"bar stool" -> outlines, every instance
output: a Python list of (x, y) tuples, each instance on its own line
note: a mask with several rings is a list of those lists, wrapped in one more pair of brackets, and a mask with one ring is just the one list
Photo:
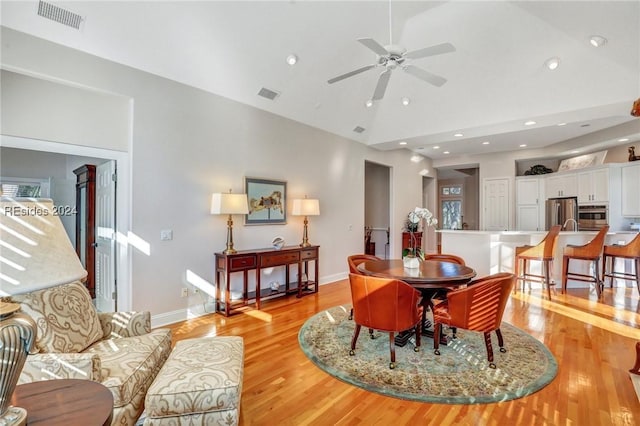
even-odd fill
[[(604, 284), (605, 277), (610, 277), (610, 287), (613, 287), (613, 279), (616, 278), (626, 280), (635, 280), (640, 294), (640, 233), (638, 233), (633, 240), (625, 245), (604, 245), (602, 265), (603, 276), (602, 280)], [(635, 266), (635, 273), (619, 272), (615, 272), (615, 264), (616, 258), (620, 258), (632, 260)], [(607, 262), (610, 257), (611, 262)], [(608, 267), (610, 263), (610, 269)]]
[[(551, 299), (551, 293), (550, 288), (552, 284), (550, 278), (551, 262), (554, 260), (553, 255), (558, 235), (562, 227), (559, 225), (554, 225), (549, 231), (543, 240), (538, 245), (534, 246), (526, 245), (515, 248), (516, 259), (515, 269), (516, 281), (522, 281), (522, 291), (524, 291), (525, 282), (539, 282), (546, 286), (549, 300)], [(529, 261), (542, 261), (542, 275), (538, 275), (529, 273)], [(517, 284), (514, 288), (515, 293), (517, 290)], [(522, 269), (519, 268), (522, 261)]]
[[(563, 293), (566, 292), (568, 278), (575, 280), (594, 283), (596, 287), (597, 296), (600, 297), (602, 293), (602, 281), (600, 280), (599, 267), (600, 256), (603, 250), (605, 236), (609, 229), (609, 226), (604, 226), (592, 240), (586, 244), (581, 246), (571, 245), (567, 245), (563, 251), (562, 286)], [(594, 270), (594, 275), (588, 275), (569, 271), (569, 261), (572, 259), (593, 262)]]

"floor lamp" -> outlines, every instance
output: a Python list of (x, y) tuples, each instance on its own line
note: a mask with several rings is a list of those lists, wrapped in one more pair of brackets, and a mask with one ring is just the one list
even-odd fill
[(249, 214), (246, 194), (233, 194), (230, 189), (229, 193), (216, 193), (212, 194), (211, 203), (211, 214), (220, 215), (228, 215), (227, 224), (227, 234), (226, 249), (222, 252), (225, 254), (233, 254), (238, 251), (234, 249), (233, 236), (233, 222), (232, 215), (237, 214)]
[(0, 367), (0, 424), (17, 425), (25, 425), (27, 413), (24, 408), (8, 406), (28, 354), (31, 350), (37, 335), (37, 328), (31, 317), (19, 311), (21, 305), (12, 302), (12, 296), (85, 279), (86, 273), (64, 229), (59, 216), (55, 213), (52, 200), (46, 199), (1, 197), (0, 202), (0, 256), (3, 260), (2, 272), (0, 279)]
[(311, 246), (308, 240), (308, 216), (316, 216), (320, 214), (319, 207), (319, 199), (310, 199), (305, 197), (304, 199), (293, 199), (292, 215), (299, 216), (304, 216), (304, 223), (303, 240), (300, 246), (303, 247), (307, 247)]

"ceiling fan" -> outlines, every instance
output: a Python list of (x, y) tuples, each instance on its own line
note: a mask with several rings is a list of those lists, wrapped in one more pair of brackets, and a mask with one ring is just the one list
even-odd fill
[(444, 43), (408, 52), (404, 47), (393, 44), (391, 38), (391, 5), (389, 5), (389, 10), (390, 42), (388, 46), (383, 46), (372, 38), (361, 38), (356, 40), (378, 55), (376, 63), (368, 65), (330, 79), (327, 83), (331, 84), (345, 79), (377, 67), (383, 67), (384, 69), (380, 75), (372, 98), (373, 101), (379, 100), (383, 98), (393, 69), (399, 68), (411, 75), (419, 79), (434, 85), (440, 88), (447, 80), (442, 77), (410, 64), (407, 60), (418, 59), (441, 54), (455, 52), (455, 47), (449, 43)]

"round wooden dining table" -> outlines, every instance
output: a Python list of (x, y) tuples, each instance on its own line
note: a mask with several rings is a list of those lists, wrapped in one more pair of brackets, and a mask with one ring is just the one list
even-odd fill
[(364, 274), (378, 277), (399, 279), (408, 283), (417, 289), (430, 289), (437, 290), (444, 289), (448, 290), (455, 289), (466, 284), (476, 276), (475, 270), (467, 266), (449, 262), (432, 260), (421, 261), (418, 268), (406, 268), (402, 260), (398, 259), (386, 259), (378, 260), (366, 261), (358, 265), (358, 270)]
[[(455, 263), (435, 260), (426, 260), (419, 262), (419, 268), (408, 268), (404, 266), (403, 260), (397, 259), (383, 259), (366, 261), (357, 266), (358, 270), (365, 275), (383, 278), (401, 279), (420, 291), (423, 297), (422, 304), (424, 308), (423, 313), (423, 335), (433, 338), (433, 331), (428, 328), (432, 325), (425, 317), (427, 309), (433, 310), (433, 299), (435, 295), (459, 288), (466, 285), (476, 276), (476, 272), (473, 268)], [(412, 333), (402, 333), (396, 337), (396, 344), (403, 346)], [(443, 334), (440, 338), (441, 344), (448, 345), (448, 337)]]

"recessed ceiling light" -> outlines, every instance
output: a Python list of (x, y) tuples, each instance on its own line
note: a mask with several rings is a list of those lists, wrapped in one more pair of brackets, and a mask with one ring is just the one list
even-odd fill
[(525, 126), (529, 126), (537, 124), (536, 121), (530, 120), (524, 123)]
[(568, 123), (563, 122), (562, 123), (558, 123), (557, 126), (564, 126)]
[(413, 155), (410, 159), (411, 161), (415, 163), (420, 163), (418, 162), (422, 161), (423, 157), (419, 155)]
[(518, 146), (522, 148), (527, 146), (527, 144), (521, 144)]
[(444, 151), (443, 154), (450, 154), (450, 152), (448, 151)]
[(402, 146), (407, 145), (407, 142), (405, 141), (401, 141), (400, 140), (399, 145), (404, 145)]
[(438, 145), (432, 147), (434, 148), (432, 149), (436, 150), (440, 149), (440, 146), (436, 146)]
[(591, 45), (595, 47), (601, 47), (605, 44), (607, 43), (607, 39), (599, 35), (592, 35), (589, 40)]
[(370, 99), (366, 101), (365, 104), (366, 107), (369, 108), (373, 106), (373, 100)]
[(489, 141), (485, 141), (481, 143), (484, 145), (488, 145), (491, 143)]
[(574, 150), (569, 153), (575, 154), (581, 152), (578, 150)]
[(296, 64), (298, 60), (298, 59), (297, 55), (293, 54), (291, 54), (287, 56), (286, 61), (288, 65), (292, 66)]
[(402, 105), (407, 106), (409, 105), (411, 101), (410, 98), (406, 97), (404, 97), (401, 99)]
[(456, 133), (455, 132), (454, 137), (461, 137), (464, 135), (461, 133)]
[(419, 173), (420, 175), (425, 176), (429, 174), (429, 170), (427, 169), (422, 169)]
[(549, 70), (553, 70), (557, 69), (560, 63), (560, 59), (557, 57), (552, 57), (545, 61), (545, 65)]
[(617, 140), (619, 141), (617, 142), (626, 142), (630, 140), (627, 138), (622, 138)]

